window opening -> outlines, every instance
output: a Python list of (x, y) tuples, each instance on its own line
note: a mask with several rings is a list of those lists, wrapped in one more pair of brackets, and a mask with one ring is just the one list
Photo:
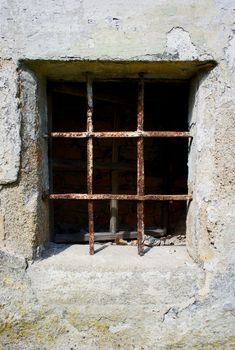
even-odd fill
[(53, 201), (53, 210), (54, 223), (52, 228), (57, 242), (81, 242), (89, 240), (90, 254), (94, 254), (94, 240), (132, 239), (137, 238), (138, 254), (144, 255), (144, 234), (159, 235), (159, 231), (174, 233), (185, 224), (186, 210), (186, 201), (193, 199), (187, 192), (187, 140), (191, 138), (187, 128), (188, 82), (171, 82), (145, 81), (142, 74), (137, 81), (110, 81), (104, 82), (92, 81), (92, 76), (88, 73), (86, 83), (53, 83), (49, 84), (51, 112), (51, 128), (48, 135), (50, 139), (51, 185), (49, 198)]

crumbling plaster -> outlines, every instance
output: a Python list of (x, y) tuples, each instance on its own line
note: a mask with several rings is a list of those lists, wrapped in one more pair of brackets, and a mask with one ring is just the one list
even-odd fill
[[(201, 200), (205, 197), (201, 188), (204, 183), (204, 190), (214, 187), (209, 193), (217, 195), (217, 181), (215, 175), (215, 156), (220, 159), (220, 146), (217, 153), (212, 146), (218, 147), (215, 138), (222, 126), (216, 129), (220, 119), (215, 117), (227, 114), (230, 121), (227, 105), (232, 110), (233, 68), (233, 7), (232, 1), (215, 1), (199, 4), (194, 1), (181, 2), (175, 1), (168, 3), (164, 1), (154, 3), (150, 0), (143, 6), (140, 1), (130, 6), (118, 0), (111, 4), (107, 1), (100, 4), (90, 1), (51, 2), (50, 4), (26, 1), (20, 2), (1, 1), (1, 36), (0, 40), (2, 73), (1, 106), (1, 141), (2, 145), (0, 153), (0, 184), (5, 186), (1, 196), (7, 198), (8, 206), (2, 198), (1, 212), (4, 232), (1, 236), (5, 237), (4, 245), (18, 237), (18, 243), (24, 235), (16, 233), (18, 227), (22, 232), (20, 220), (24, 221), (22, 212), (26, 212), (25, 219), (27, 223), (27, 212), (30, 211), (35, 225), (38, 220), (38, 210), (47, 206), (41, 199), (43, 193), (49, 190), (46, 169), (45, 143), (41, 135), (46, 131), (45, 106), (41, 105), (43, 98), (38, 98), (38, 88), (45, 95), (45, 79), (48, 72), (46, 67), (43, 72), (35, 65), (33, 73), (27, 72), (28, 78), (24, 71), (32, 62), (57, 60), (54, 70), (64, 61), (104, 60), (141, 62), (173, 61), (171, 62), (215, 60), (219, 63), (215, 71), (199, 79), (193, 118), (197, 121), (197, 126), (192, 131), (198, 130), (192, 150), (196, 150), (198, 156), (202, 154), (197, 161), (197, 170), (192, 157), (189, 181), (192, 192), (196, 182), (202, 186), (197, 187), (197, 195), (191, 207), (193, 212), (201, 211), (193, 226), (188, 223), (189, 231), (197, 230), (193, 234), (189, 233), (188, 238), (189, 252), (197, 259), (201, 259), (196, 247), (200, 243), (190, 244), (200, 233), (205, 236), (205, 228), (195, 229), (197, 225), (207, 227), (199, 218), (211, 216), (215, 210), (211, 203), (203, 207)], [(22, 201), (23, 208), (19, 210), (20, 219), (13, 225), (14, 219), (10, 219), (11, 207), (9, 199), (12, 192), (14, 205), (24, 178), (27, 174), (27, 183), (22, 188), (24, 195), (30, 198)], [(20, 131), (25, 143), (30, 142), (41, 156), (36, 163), (32, 161), (34, 150), (30, 155), (21, 144)], [(45, 234), (35, 235), (35, 228), (24, 230), (25, 234), (29, 234), (29, 242), (33, 239), (34, 245), (43, 243), (46, 238)], [(29, 172), (29, 164), (24, 170), (24, 164), (34, 163), (35, 172)], [(209, 174), (206, 181), (197, 180), (205, 173)], [(70, 78), (76, 76), (76, 64), (70, 74)], [(32, 245), (27, 249), (24, 243), (21, 252), (32, 250)], [(211, 159), (209, 168), (205, 162), (201, 167), (203, 160)], [(231, 142), (227, 141), (229, 146), (225, 154), (231, 150)], [(214, 227), (208, 229), (215, 236)], [(29, 99), (24, 98), (25, 90)], [(194, 219), (189, 215), (189, 223)], [(211, 146), (206, 142), (209, 137)], [(21, 160), (21, 175), (19, 170)], [(43, 176), (38, 179), (42, 171)]]
[[(104, 345), (112, 332), (118, 329), (117, 334), (131, 322), (127, 316), (129, 312), (134, 317), (133, 330), (151, 326), (151, 333), (145, 332), (135, 348), (181, 348), (188, 349), (189, 342), (197, 349), (235, 349), (234, 336), (235, 285), (234, 264), (235, 243), (234, 234), (234, 138), (234, 102), (235, 88), (234, 69), (234, 1), (226, 0), (201, 2), (197, 1), (132, 1), (60, 1), (2, 0), (0, 4), (0, 209), (0, 247), (4, 252), (2, 262), (3, 283), (2, 288), (4, 304), (2, 315), (6, 321), (3, 327), (4, 345), (8, 349), (18, 348), (33, 349), (31, 340), (37, 336), (38, 348), (42, 348), (39, 329), (43, 327), (48, 337), (46, 349), (63, 348), (69, 319), (69, 330), (76, 328), (72, 342), (84, 341), (84, 347), (96, 348), (96, 343), (85, 343), (80, 328), (82, 309), (74, 308), (74, 313), (66, 306), (60, 314), (61, 305), (53, 293), (54, 285), (62, 285), (70, 272), (66, 272), (49, 286), (47, 268), (55, 269), (46, 264), (29, 266), (24, 262), (34, 258), (46, 244), (49, 238), (48, 202), (43, 197), (48, 188), (47, 159), (47, 145), (43, 135), (47, 131), (46, 88), (47, 70), (54, 61), (60, 75), (65, 62), (75, 62), (69, 76), (76, 80), (76, 74), (80, 74), (77, 63), (87, 61), (101, 63), (107, 61), (141, 63), (193, 61), (204, 62), (211, 60), (217, 62), (217, 66), (209, 72), (198, 72), (191, 81), (190, 115), (189, 124), (193, 139), (189, 149), (189, 192), (193, 194), (193, 201), (189, 204), (187, 222), (187, 251), (196, 264), (187, 272), (197, 283), (195, 295), (191, 290), (181, 265), (171, 288), (178, 289), (185, 282), (188, 288), (185, 292), (186, 297), (179, 306), (176, 302), (158, 312), (159, 318), (149, 317), (151, 304), (159, 305), (158, 300), (144, 302), (140, 314), (148, 320), (148, 326), (132, 312), (136, 306), (127, 297), (127, 310), (114, 322), (114, 310), (119, 305), (112, 287), (101, 305), (105, 311), (94, 305), (88, 310), (86, 327), (96, 330), (90, 336), (97, 340), (97, 329), (106, 330), (98, 337)], [(162, 275), (153, 270), (153, 275), (160, 284), (153, 284), (148, 280), (148, 293), (157, 299), (156, 289), (165, 290), (166, 270)], [(90, 282), (84, 274), (75, 275), (74, 289), (78, 289), (82, 278), (81, 291), (75, 298), (82, 298)], [(28, 326), (7, 341), (7, 334), (14, 334), (21, 320), (28, 324), (35, 322), (32, 314), (36, 315), (37, 331)], [(94, 294), (81, 303), (85, 310), (98, 292), (94, 283)], [(42, 296), (48, 282), (47, 294), (51, 295), (53, 307), (49, 306)], [(124, 284), (125, 290), (131, 290), (137, 281), (133, 274), (129, 284)], [(124, 334), (120, 341), (121, 347), (132, 348)], [(112, 284), (105, 269), (99, 268), (100, 276), (106, 276), (105, 282)], [(120, 274), (114, 269), (115, 276), (123, 281), (130, 276)], [(113, 309), (105, 310), (109, 298), (116, 305)], [(45, 322), (44, 312), (48, 314), (55, 329)], [(17, 308), (8, 300), (7, 293), (17, 302)], [(88, 276), (94, 264), (88, 259)], [(171, 265), (167, 267), (171, 276), (176, 272)], [(58, 338), (62, 345), (50, 341), (52, 337)], [(182, 258), (188, 265), (190, 258), (183, 254)], [(156, 336), (155, 332), (159, 332), (159, 324), (163, 336)], [(37, 304), (42, 307), (43, 313), (37, 312)], [(208, 330), (202, 326), (207, 319)], [(20, 306), (23, 300), (25, 306), (24, 311)], [(169, 298), (175, 298), (168, 289)], [(115, 339), (113, 347), (119, 346)], [(47, 63), (38, 65), (39, 60)], [(146, 266), (142, 277), (148, 271)], [(135, 293), (144, 293), (142, 289)]]
[(193, 43), (201, 55), (212, 55), (216, 61), (223, 57), (223, 47), (222, 43), (226, 44), (233, 22), (233, 1), (217, 1), (199, 2), (194, 0), (182, 1), (174, 0), (170, 2), (162, 0), (155, 2), (147, 0), (144, 5), (142, 1), (125, 2), (121, 0), (112, 2), (105, 0), (101, 4), (94, 0), (90, 1), (78, 1), (74, 0), (67, 2), (62, 0), (49, 2), (44, 0), (32, 2), (28, 0), (19, 2), (15, 0), (9, 1), (1, 0), (1, 38), (0, 45), (2, 57), (8, 58), (47, 59), (69, 58), (94, 59), (130, 59), (162, 53), (165, 49), (167, 34), (175, 27), (181, 28), (189, 34)]

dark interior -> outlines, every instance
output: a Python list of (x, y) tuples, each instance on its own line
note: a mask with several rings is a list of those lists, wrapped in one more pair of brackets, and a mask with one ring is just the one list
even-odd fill
[[(187, 194), (187, 164), (188, 140), (177, 138), (144, 138), (145, 194)], [(118, 138), (114, 139), (94, 139), (94, 176), (93, 181), (94, 193), (105, 193), (136, 194), (137, 188), (137, 141), (133, 138)], [(188, 82), (165, 82), (152, 81), (145, 82), (144, 109), (144, 131), (188, 131), (188, 102), (189, 86)], [(113, 81), (109, 82), (93, 82), (93, 96), (94, 104), (93, 121), (94, 131), (135, 131), (137, 126), (137, 81)], [(86, 139), (58, 139), (50, 140), (49, 152), (51, 167), (51, 193), (87, 193), (87, 185), (86, 181), (87, 171), (87, 160)], [(86, 83), (54, 83), (50, 82), (48, 86), (49, 98), (51, 109), (51, 131), (86, 131)], [(54, 200), (51, 206), (53, 240), (60, 242), (75, 242), (88, 232), (87, 202), (75, 200)], [(150, 201), (145, 203), (145, 227), (146, 231), (157, 228), (165, 228), (169, 235), (185, 234), (186, 202), (156, 202)], [(136, 231), (136, 202), (118, 201), (118, 230), (127, 232)], [(110, 201), (94, 201), (94, 222), (97, 241), (99, 232), (109, 232), (110, 218)], [(118, 181), (116, 186), (112, 186), (112, 173), (117, 172)]]

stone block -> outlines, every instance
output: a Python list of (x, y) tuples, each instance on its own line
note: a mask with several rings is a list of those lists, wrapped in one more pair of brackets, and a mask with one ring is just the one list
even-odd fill
[(17, 180), (20, 164), (21, 138), (20, 140), (21, 119), (18, 107), (18, 87), (16, 67), (11, 61), (8, 60), (0, 62), (0, 146), (0, 184), (5, 184), (14, 182)]

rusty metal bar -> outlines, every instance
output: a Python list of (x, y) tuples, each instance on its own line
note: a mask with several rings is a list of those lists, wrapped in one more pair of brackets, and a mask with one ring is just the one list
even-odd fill
[[(92, 137), (88, 137), (87, 142), (87, 187), (88, 195), (92, 195), (93, 191), (93, 141)], [(93, 112), (93, 99), (92, 82), (91, 78), (89, 74), (87, 74), (87, 131), (88, 135), (93, 132), (93, 124), (92, 120)], [(90, 255), (94, 255), (94, 214), (93, 201), (90, 199), (88, 202), (88, 211), (89, 233), (89, 239)]]
[(90, 255), (94, 255), (94, 214), (93, 201), (88, 201), (88, 210), (89, 232), (89, 251)]
[[(94, 229), (94, 200), (107, 200), (111, 201), (110, 205), (111, 209), (110, 229), (111, 233), (117, 232), (117, 201), (122, 200), (130, 200), (137, 201), (137, 230), (138, 254), (143, 256), (144, 252), (143, 238), (144, 240), (144, 201), (187, 201), (192, 200), (192, 196), (188, 194), (174, 195), (164, 195), (156, 194), (144, 195), (144, 138), (179, 138), (192, 139), (189, 131), (144, 131), (144, 80), (141, 74), (139, 78), (138, 89), (137, 120), (137, 131), (114, 131), (94, 132), (92, 119), (93, 115), (93, 100), (92, 81), (91, 76), (87, 73), (87, 130), (84, 132), (51, 132), (44, 137), (53, 138), (78, 138), (87, 139), (87, 194), (74, 193), (64, 194), (50, 194), (49, 198), (55, 200), (63, 200), (67, 199), (74, 200), (88, 200), (89, 238), (90, 255), (94, 255), (94, 240), (95, 236)], [(112, 171), (112, 194), (93, 194), (93, 138), (137, 138), (137, 195), (129, 195), (117, 194), (117, 171)], [(118, 140), (113, 140), (113, 163), (116, 163), (117, 160), (115, 144)]]
[(139, 80), (138, 87), (138, 97), (137, 114), (137, 132), (141, 132), (143, 131), (144, 119), (144, 81), (142, 76), (141, 75)]
[[(139, 135), (140, 136), (137, 140), (137, 196), (144, 196), (144, 140), (142, 135)], [(137, 235), (138, 249), (138, 253), (141, 257), (144, 253), (144, 247), (143, 243), (144, 239), (144, 201), (142, 200), (137, 203)], [(137, 116), (137, 133), (139, 132), (141, 134), (143, 132), (144, 120), (144, 82), (143, 77), (140, 76), (138, 87), (138, 93)]]
[[(138, 196), (144, 196), (144, 142), (143, 138), (139, 138), (137, 142), (137, 192)], [(143, 251), (144, 245), (143, 247), (144, 233), (144, 201), (142, 200), (137, 203), (137, 233), (138, 249), (138, 253), (139, 255), (143, 255)]]
[(49, 198), (55, 200), (65, 200), (69, 199), (74, 200), (86, 200), (90, 201), (97, 200), (117, 200), (138, 201), (187, 201), (192, 200), (192, 195), (187, 194), (175, 195), (165, 195), (157, 194), (139, 195), (117, 194), (84, 194), (70, 193), (68, 194), (51, 194), (50, 193)]
[(97, 138), (129, 138), (127, 137), (134, 138), (144, 137), (165, 138), (192, 138), (192, 137), (188, 131), (144, 131), (140, 129), (139, 130), (126, 132), (127, 131), (111, 132), (95, 132), (91, 131), (83, 132), (52, 132), (48, 134), (48, 137), (57, 138), (86, 138), (90, 137)]

